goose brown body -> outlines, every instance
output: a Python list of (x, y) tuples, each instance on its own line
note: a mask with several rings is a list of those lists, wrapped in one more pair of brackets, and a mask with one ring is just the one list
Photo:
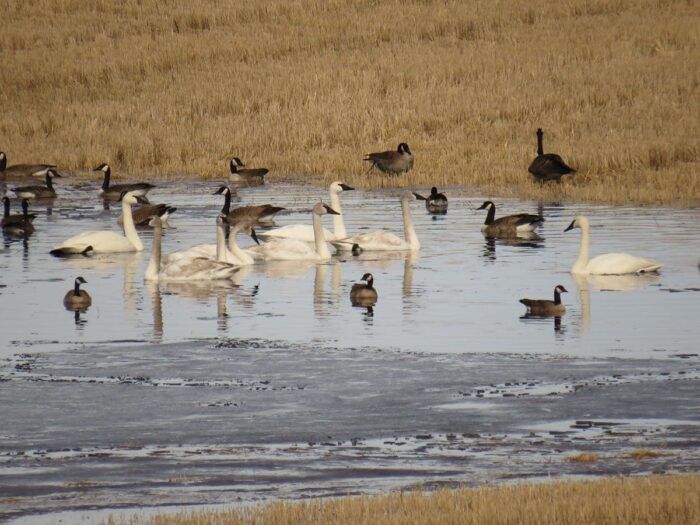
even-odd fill
[(238, 222), (243, 221), (252, 223), (264, 221), (270, 221), (273, 215), (285, 209), (284, 207), (275, 206), (270, 204), (254, 205), (238, 207), (232, 210), (230, 209), (231, 201), (231, 192), (229, 188), (225, 186), (221, 186), (214, 194), (224, 194), (225, 200), (221, 213), (227, 215), (229, 225), (235, 226)]
[(545, 154), (543, 150), (543, 132), (541, 128), (538, 128), (537, 133), (538, 144), (537, 157), (533, 160), (528, 169), (535, 179), (541, 182), (554, 181), (560, 182), (561, 176), (576, 172), (576, 170), (567, 165), (559, 155), (554, 153), (549, 153)]
[(76, 309), (84, 309), (88, 307), (92, 304), (92, 299), (88, 292), (80, 288), (80, 285), (87, 282), (82, 276), (75, 279), (74, 287), (65, 294), (63, 301), (63, 303), (66, 308), (71, 310)]
[(230, 171), (230, 181), (235, 182), (240, 180), (249, 183), (264, 184), (264, 176), (270, 171), (266, 168), (245, 168), (245, 164), (237, 157), (233, 157), (230, 161), (229, 165)]
[(48, 169), (57, 167), (56, 165), (42, 164), (16, 164), (8, 166), (7, 163), (7, 157), (5, 153), (0, 151), (0, 176), (5, 178), (10, 177), (26, 177), (35, 175), (39, 175), (46, 172)]
[(107, 164), (103, 163), (96, 167), (93, 171), (103, 171), (104, 177), (100, 192), (100, 196), (104, 199), (117, 201), (124, 192), (130, 192), (137, 196), (144, 197), (155, 186), (149, 183), (144, 182), (132, 183), (127, 183), (112, 185), (110, 184), (111, 178), (111, 167)]
[(522, 298), (519, 302), (526, 306), (528, 314), (538, 316), (558, 316), (562, 315), (566, 312), (566, 308), (561, 302), (561, 293), (568, 291), (561, 285), (557, 285), (554, 290), (554, 300), (536, 299), (532, 299)]
[(488, 209), (487, 217), (481, 229), (484, 235), (490, 237), (500, 237), (507, 238), (525, 234), (532, 234), (537, 227), (544, 222), (544, 218), (538, 215), (528, 214), (516, 214), (502, 217), (495, 219), (496, 207), (492, 201), (485, 201), (477, 210)]
[(52, 168), (49, 168), (46, 173), (45, 178), (45, 186), (37, 185), (30, 185), (13, 188), (13, 191), (18, 197), (26, 199), (44, 199), (55, 198), (57, 195), (53, 185), (52, 179), (55, 177), (61, 177), (61, 175)]
[(367, 283), (354, 283), (351, 289), (350, 298), (353, 306), (372, 306), (377, 302), (378, 296), (376, 289), (373, 286), (373, 277), (371, 273), (366, 273), (362, 276), (361, 280)]
[(414, 162), (414, 157), (406, 143), (399, 143), (397, 150), (393, 150), (380, 152), (370, 153), (365, 156), (363, 160), (371, 163), (371, 166), (376, 168), (385, 173), (396, 175), (406, 172), (412, 169)]

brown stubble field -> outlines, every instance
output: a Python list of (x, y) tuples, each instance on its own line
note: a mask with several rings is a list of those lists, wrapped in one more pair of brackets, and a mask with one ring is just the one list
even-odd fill
[[(294, 178), (322, 184), (337, 179), (362, 187), (464, 185), (495, 195), (619, 203), (690, 205), (700, 203), (700, 9), (694, 0), (489, 1), (456, 2), (418, 1), (248, 1), (128, 0), (124, 2), (67, 0), (4, 0), (0, 44), (2, 67), (0, 149), (7, 153), (10, 162), (53, 162), (66, 171), (83, 172), (104, 161), (112, 164), (116, 175), (152, 177), (186, 174), (201, 177), (224, 177), (229, 155), (238, 155), (250, 165), (271, 168), (270, 179)], [(545, 129), (545, 151), (559, 153), (580, 172), (574, 178), (543, 187), (532, 182), (526, 168), (536, 152), (535, 128)], [(401, 141), (408, 142), (417, 159), (413, 172), (398, 178), (368, 173), (361, 159), (365, 152), (392, 149)]]

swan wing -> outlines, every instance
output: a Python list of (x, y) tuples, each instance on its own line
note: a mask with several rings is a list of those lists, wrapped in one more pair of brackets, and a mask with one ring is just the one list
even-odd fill
[(588, 262), (587, 269), (588, 273), (602, 275), (614, 275), (653, 272), (661, 268), (663, 265), (651, 259), (640, 257), (622, 253), (610, 253), (598, 256), (592, 259)]

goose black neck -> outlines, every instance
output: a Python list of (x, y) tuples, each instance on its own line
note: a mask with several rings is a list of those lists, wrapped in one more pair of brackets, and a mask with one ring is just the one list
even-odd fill
[(560, 293), (557, 288), (556, 290), (555, 288), (554, 295), (554, 304), (557, 305), (561, 304), (561, 300)]
[(543, 133), (541, 129), (538, 129), (537, 134), (537, 139), (538, 143), (537, 152), (538, 156), (542, 156), (544, 154), (543, 149)]
[(49, 190), (53, 190), (52, 177), (48, 172), (46, 175), (46, 185)]
[(233, 175), (234, 174), (238, 172), (238, 167), (236, 163), (232, 160), (230, 162), (230, 171)]
[(105, 191), (109, 189), (110, 182), (111, 170), (108, 168), (104, 173), (104, 179), (102, 185), (102, 189)]
[(367, 280), (367, 286), (369, 289), (373, 289), (373, 277), (369, 277)]
[(230, 213), (231, 195), (230, 191), (228, 191), (224, 193), (225, 198), (225, 202), (221, 211), (221, 213), (228, 215)]
[(9, 199), (5, 198), (6, 199), (3, 199), (4, 210), (3, 215), (5, 218), (9, 216), (10, 214), (10, 203)]
[(491, 204), (488, 211), (486, 219), (484, 225), (488, 225), (492, 224), (495, 220), (495, 216), (496, 208), (494, 204)]
[(78, 296), (80, 295), (79, 291), (80, 293), (79, 286), (80, 288), (80, 283), (76, 278), (74, 285), (74, 293), (73, 291), (74, 296)]
[(28, 203), (26, 199), (23, 199), (21, 204), (23, 212), (23, 216), (25, 220), (25, 222), (28, 218)]
[(7, 157), (4, 155), (3, 154), (0, 158), (0, 172), (4, 172), (6, 170), (7, 164)]

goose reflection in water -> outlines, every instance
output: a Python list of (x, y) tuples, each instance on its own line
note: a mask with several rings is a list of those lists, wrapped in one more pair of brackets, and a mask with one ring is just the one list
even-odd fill
[(534, 232), (529, 233), (523, 233), (517, 237), (509, 238), (498, 238), (486, 236), (484, 237), (485, 241), (484, 250), (482, 256), (490, 261), (496, 261), (496, 245), (515, 247), (518, 248), (528, 248), (537, 249), (542, 248), (545, 246), (543, 237)]

